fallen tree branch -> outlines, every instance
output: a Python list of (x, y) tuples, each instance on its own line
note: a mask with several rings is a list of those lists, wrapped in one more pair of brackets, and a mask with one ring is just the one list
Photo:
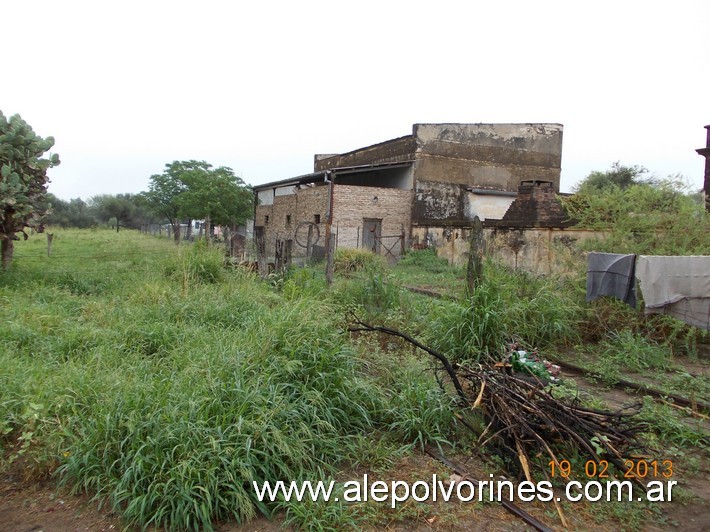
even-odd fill
[(353, 316), (355, 323), (360, 327), (349, 327), (348, 332), (356, 332), (360, 331), (371, 332), (375, 331), (401, 338), (429, 354), (441, 362), (450, 378), (461, 400), (467, 405), (469, 404), (468, 399), (459, 381), (454, 367), (448, 359), (448, 358), (434, 350), (422, 344), (410, 336), (399, 331), (385, 327), (369, 325), (363, 322), (357, 317)]
[[(481, 434), (468, 423), (464, 425), (478, 435), (479, 443), (487, 434), (491, 434), (480, 445), (493, 444), (519, 466), (517, 473), (523, 473), (528, 480), (532, 478), (530, 467), (535, 458), (546, 455), (556, 464), (560, 463), (555, 451), (570, 445), (597, 463), (605, 460), (619, 471), (627, 471), (623, 461), (647, 452), (639, 437), (644, 425), (634, 418), (641, 405), (616, 411), (598, 410), (583, 407), (576, 398), (571, 400), (554, 396), (554, 391), (536, 376), (513, 373), (511, 365), (491, 362), (476, 369), (452, 363), (446, 356), (424, 345), (405, 333), (387, 327), (370, 325), (353, 316), (354, 325), (348, 331), (378, 332), (401, 338), (432, 356), (442, 364), (464, 406), (481, 413), (486, 428)], [(640, 479), (633, 479), (642, 487)]]

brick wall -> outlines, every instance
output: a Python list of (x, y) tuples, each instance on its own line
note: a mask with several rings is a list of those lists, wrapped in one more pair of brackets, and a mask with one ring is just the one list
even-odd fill
[[(412, 191), (388, 188), (341, 185), (336, 182), (334, 189), (333, 232), (337, 231), (338, 247), (351, 248), (362, 247), (362, 236), (363, 218), (382, 219), (382, 236), (400, 235), (404, 226), (405, 235), (408, 240), (411, 221)], [(385, 238), (382, 243), (389, 246), (396, 240), (393, 238)], [(397, 244), (392, 251), (399, 255), (401, 247)], [(387, 254), (383, 248), (380, 253)]]
[(525, 181), (519, 185), (517, 197), (498, 224), (497, 227), (565, 227), (573, 224), (559, 200), (555, 191), (553, 183), (542, 181)]
[[(328, 201), (328, 185), (320, 185), (312, 187), (303, 186), (293, 194), (276, 196), (272, 205), (260, 205), (256, 207), (256, 216), (255, 225), (261, 225), (265, 226), (267, 256), (274, 257), (276, 239), (295, 239), (295, 234), (298, 227), (302, 222), (315, 222), (317, 214), (320, 218), (320, 222), (317, 226), (320, 233), (320, 239), (315, 244), (324, 245), (325, 224)], [(294, 242), (293, 257), (305, 257), (305, 249)], [(307, 226), (302, 226), (299, 230), (298, 239), (305, 244), (307, 237)]]

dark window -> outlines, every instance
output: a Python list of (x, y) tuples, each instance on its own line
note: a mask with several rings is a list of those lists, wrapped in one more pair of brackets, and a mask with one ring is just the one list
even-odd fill
[(286, 224), (289, 225), (291, 224), (291, 215), (289, 214), (287, 215), (286, 216)]
[(269, 223), (269, 215), (265, 215), (264, 225), (265, 223), (265, 225)]
[(321, 222), (321, 218), (320, 214), (315, 214), (314, 217), (314, 223), (316, 224), (320, 224)]

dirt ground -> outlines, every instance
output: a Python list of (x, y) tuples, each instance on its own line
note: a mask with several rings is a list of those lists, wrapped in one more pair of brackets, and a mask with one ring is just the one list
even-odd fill
[[(0, 481), (0, 531), (25, 532), (60, 532), (125, 530), (125, 525), (117, 516), (89, 501), (86, 497), (70, 495), (57, 489), (52, 482), (27, 483), (7, 474)], [(384, 507), (382, 517), (371, 529), (399, 531), (411, 530), (426, 531), (460, 530), (483, 531), (521, 531), (533, 529), (495, 503), (476, 504), (448, 503), (418, 505), (408, 510), (406, 519)], [(697, 496), (684, 504), (668, 504), (664, 511), (666, 522), (658, 524), (647, 523), (641, 530), (656, 531), (672, 530), (693, 531), (710, 530), (710, 512), (707, 465), (699, 475), (683, 478), (679, 475), (679, 484)], [(446, 466), (424, 454), (417, 453), (396, 464), (396, 477), (406, 480), (425, 479), (435, 473), (444, 477), (450, 472)], [(571, 530), (624, 530), (623, 524), (616, 520), (599, 522), (594, 518), (595, 506), (589, 503), (580, 503), (564, 510)], [(262, 517), (246, 525), (224, 523), (216, 528), (221, 532), (271, 532), (284, 529), (282, 519), (277, 516), (272, 522)], [(519, 506), (554, 530), (564, 530), (552, 503), (520, 503)], [(470, 459), (465, 465), (469, 474), (477, 478), (486, 478), (487, 466)], [(382, 479), (393, 480), (385, 475)]]
[[(0, 532), (52, 532), (125, 530), (126, 526), (114, 513), (83, 496), (75, 496), (61, 490), (50, 480), (30, 482), (24, 479), (22, 467), (18, 464), (0, 477)], [(534, 530), (521, 520), (505, 511), (499, 504), (491, 503), (464, 504), (452, 503), (417, 504), (396, 512), (391, 511), (383, 504), (381, 513), (373, 525), (372, 530), (406, 530), (429, 531), (454, 530), (500, 531)], [(641, 530), (656, 531), (674, 530), (691, 531), (710, 530), (710, 451), (702, 449), (688, 455), (696, 464), (692, 471), (684, 471), (685, 464), (681, 461), (677, 464), (674, 478), (683, 489), (684, 497), (671, 503), (661, 503), (663, 517), (638, 526)], [(412, 481), (430, 478), (435, 473), (442, 479), (453, 473), (447, 466), (422, 453), (415, 453), (399, 461), (389, 473), (380, 475), (381, 479), (389, 481), (397, 479)], [(604, 518), (595, 503), (566, 504), (564, 513), (572, 530), (622, 530), (630, 527), (620, 516)], [(562, 373), (568, 378), (574, 378), (580, 389), (602, 399), (608, 406), (617, 407), (627, 404), (635, 399), (623, 390), (608, 388), (586, 381), (578, 375)], [(515, 503), (554, 530), (564, 530), (553, 503)], [(261, 517), (246, 525), (223, 523), (216, 528), (221, 532), (257, 531), (270, 532), (283, 529), (283, 519), (277, 516), (273, 521)], [(473, 478), (486, 479), (495, 466), (483, 457), (455, 456)], [(359, 479), (362, 472), (343, 473), (349, 479)]]

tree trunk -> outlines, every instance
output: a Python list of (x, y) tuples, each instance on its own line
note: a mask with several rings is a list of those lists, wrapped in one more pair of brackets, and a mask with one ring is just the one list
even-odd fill
[(188, 223), (187, 232), (186, 236), (186, 240), (190, 241), (192, 237), (192, 228), (193, 220), (189, 218)]
[(211, 240), (211, 221), (209, 216), (208, 215), (205, 219), (205, 235), (206, 243), (209, 244)]
[(14, 241), (10, 237), (6, 237), (1, 239), (0, 249), (2, 265), (3, 270), (8, 270), (11, 266), (13, 257), (14, 249)]

